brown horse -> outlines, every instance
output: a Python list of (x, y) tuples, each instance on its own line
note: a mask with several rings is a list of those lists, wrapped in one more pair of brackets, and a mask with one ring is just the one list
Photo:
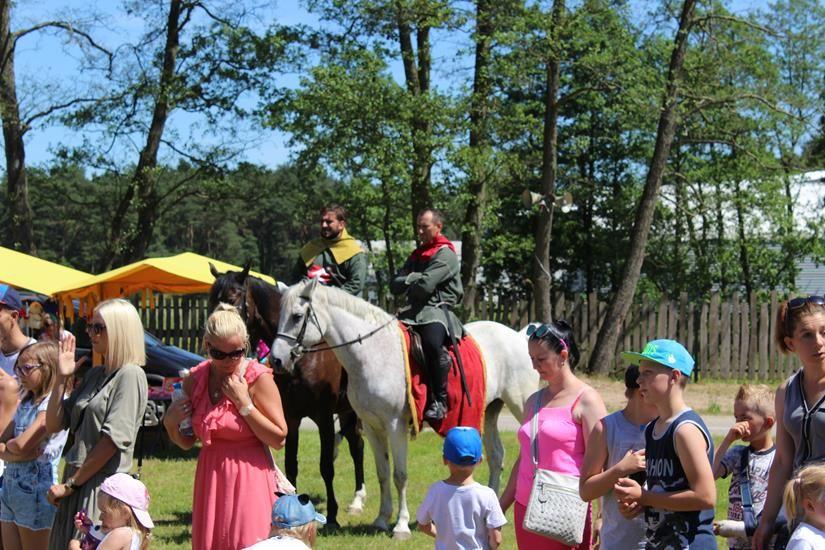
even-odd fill
[[(363, 465), (364, 445), (359, 422), (343, 390), (346, 385), (346, 373), (331, 351), (307, 354), (301, 361), (300, 367), (290, 374), (274, 371), (274, 377), (281, 396), (288, 432), (285, 445), (285, 473), (290, 482), (297, 486), (298, 464), (299, 424), (304, 417), (310, 417), (318, 427), (321, 444), (320, 471), (326, 487), (328, 527), (336, 528), (338, 507), (333, 486), (336, 439), (334, 414), (338, 415), (342, 436), (347, 440), (355, 471), (355, 496), (347, 511), (353, 514), (361, 514), (366, 496)], [(210, 263), (210, 269), (215, 279), (210, 291), (209, 310), (213, 311), (219, 302), (230, 303), (238, 308), (247, 325), (253, 350), (259, 341), (271, 343), (277, 331), (280, 309), (280, 294), (278, 288), (256, 277), (249, 275), (249, 264), (240, 272), (219, 273)]]

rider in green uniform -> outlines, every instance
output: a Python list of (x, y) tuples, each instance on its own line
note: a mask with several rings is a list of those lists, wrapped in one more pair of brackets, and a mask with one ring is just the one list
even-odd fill
[(297, 263), (293, 271), (293, 281), (297, 282), (305, 278), (316, 278), (323, 284), (338, 287), (352, 295), (361, 297), (367, 276), (367, 257), (357, 242), (346, 230), (346, 211), (341, 205), (330, 204), (321, 211), (320, 232), (321, 236), (309, 242), (301, 249)]
[[(417, 230), (420, 243), (390, 283), (390, 291), (395, 295), (406, 294), (408, 306), (398, 314), (398, 318), (419, 333), (425, 357), (430, 393), (424, 417), (429, 420), (440, 420), (445, 417), (447, 409), (446, 383), (452, 360), (444, 347), (449, 344), (447, 325), (448, 319), (456, 339), (462, 336), (462, 324), (451, 310), (462, 300), (463, 288), (461, 283), (459, 261), (452, 243), (441, 234), (444, 222), (442, 213), (434, 209), (426, 209), (420, 213), (417, 219)], [(449, 307), (448, 312), (441, 308), (442, 303)]]

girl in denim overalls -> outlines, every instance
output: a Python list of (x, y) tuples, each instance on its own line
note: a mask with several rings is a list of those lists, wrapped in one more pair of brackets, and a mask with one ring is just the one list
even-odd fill
[(67, 436), (67, 430), (51, 435), (47, 434), (45, 426), (46, 407), (53, 384), (58, 358), (58, 346), (52, 342), (43, 342), (30, 345), (20, 352), (13, 371), (21, 386), (21, 400), (13, 419), (0, 438), (0, 459), (6, 461), (2, 496), (0, 496), (0, 520), (4, 549), (39, 549), (47, 546), (56, 508), (47, 502), (46, 495), (49, 489), (57, 480), (57, 467)]

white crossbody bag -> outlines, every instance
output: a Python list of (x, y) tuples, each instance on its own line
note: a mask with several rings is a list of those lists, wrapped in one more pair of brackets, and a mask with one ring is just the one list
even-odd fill
[(579, 497), (579, 477), (539, 468), (539, 448), (537, 440), (539, 411), (541, 403), (541, 393), (539, 393), (531, 423), (531, 454), (534, 467), (534, 480), (523, 522), (523, 528), (533, 533), (551, 538), (569, 546), (577, 546), (582, 543), (589, 505)]

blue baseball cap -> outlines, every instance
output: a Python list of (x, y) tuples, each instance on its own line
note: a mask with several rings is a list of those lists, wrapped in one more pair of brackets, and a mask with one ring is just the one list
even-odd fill
[(308, 495), (304, 494), (297, 495), (293, 494), (280, 496), (273, 506), (271, 517), (271, 525), (285, 529), (289, 529), (303, 525), (315, 521), (321, 524), (326, 524), (326, 517), (316, 512), (314, 507)]
[(649, 341), (641, 353), (633, 352), (621, 352), (621, 358), (637, 366), (641, 360), (649, 360), (657, 363), (665, 367), (677, 370), (688, 377), (690, 377), (694, 369), (695, 361), (683, 345), (673, 340), (665, 339)]
[(445, 438), (443, 449), (443, 456), (450, 462), (457, 465), (470, 465), (477, 464), (482, 459), (482, 444), (480, 435), (477, 429), (471, 427), (459, 426), (449, 430)]
[(16, 311), (20, 311), (23, 310), (22, 302), (18, 293), (14, 288), (6, 284), (0, 284), (0, 305), (7, 307)]

